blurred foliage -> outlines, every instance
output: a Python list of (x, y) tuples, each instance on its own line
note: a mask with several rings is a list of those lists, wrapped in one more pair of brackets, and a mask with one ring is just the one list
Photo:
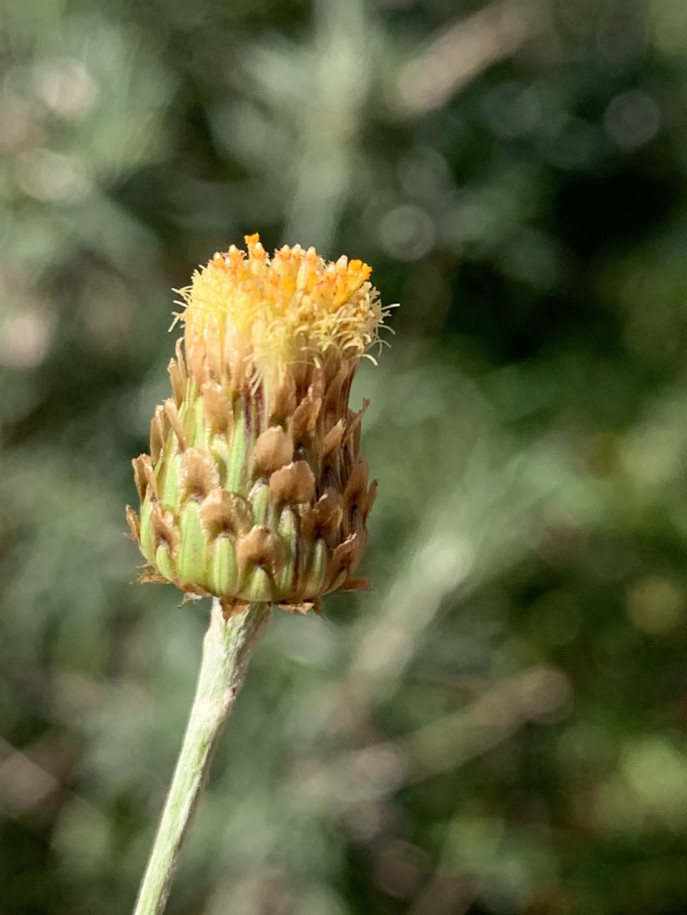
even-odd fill
[(144, 864), (190, 704), (207, 606), (184, 606), (171, 588), (131, 585), (140, 556), (124, 535), (123, 505), (135, 498), (129, 460), (145, 448), (152, 408), (165, 396), (172, 294), (211, 253), (258, 229), (269, 248), (287, 240), (369, 260), (385, 303), (399, 301), (393, 347), (359, 377), (354, 398), (372, 397), (363, 446), (381, 486), (365, 566), (377, 593), (329, 598), (325, 620), (277, 615), (252, 664), (248, 682), (222, 742), (168, 912), (249, 915), (516, 915), (676, 915), (687, 910), (687, 154), (687, 8), (682, 0), (250, 0), (119, 0), (25, 0), (3, 4), (0, 14), (0, 419), (0, 912), (4, 915), (71, 915), (128, 911)]

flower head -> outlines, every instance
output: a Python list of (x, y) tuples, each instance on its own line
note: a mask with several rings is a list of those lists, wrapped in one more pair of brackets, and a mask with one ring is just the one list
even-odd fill
[(282, 247), (270, 259), (256, 235), (246, 237), (247, 253), (232, 246), (194, 274), (190, 288), (182, 291), (185, 359), (179, 342), (169, 369), (175, 396), (157, 408), (151, 431), (151, 453), (133, 461), (141, 500), (141, 520), (129, 509), (129, 522), (156, 579), (171, 580), (188, 593), (217, 595), (229, 606), (251, 601), (274, 601), (291, 610), (304, 611), (327, 591), (365, 587), (365, 581), (351, 578), (366, 540), (365, 522), (374, 498), (375, 484), (368, 486), (366, 463), (358, 457), (362, 410), (355, 414), (347, 407), (352, 377), (367, 349), (378, 340), (378, 329), (386, 313), (369, 281), (371, 268), (357, 259), (327, 263), (312, 249)]

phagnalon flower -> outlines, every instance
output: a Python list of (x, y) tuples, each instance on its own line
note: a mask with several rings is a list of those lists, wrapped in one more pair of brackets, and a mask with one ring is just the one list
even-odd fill
[(232, 246), (194, 274), (190, 288), (182, 290), (184, 336), (169, 367), (173, 396), (157, 407), (151, 426), (150, 450), (133, 461), (141, 503), (140, 518), (128, 507), (128, 521), (149, 566), (143, 578), (170, 581), (190, 595), (213, 595), (221, 599), (225, 616), (252, 602), (274, 602), (293, 612), (307, 612), (325, 592), (366, 588), (366, 580), (352, 577), (366, 542), (366, 519), (374, 501), (376, 484), (369, 484), (367, 463), (359, 457), (360, 427), (367, 403), (356, 413), (349, 408), (350, 384), (365, 352), (378, 341), (378, 330), (386, 314), (369, 280), (371, 268), (357, 259), (327, 263), (312, 249), (284, 246), (269, 258), (257, 235), (245, 237), (247, 252)]

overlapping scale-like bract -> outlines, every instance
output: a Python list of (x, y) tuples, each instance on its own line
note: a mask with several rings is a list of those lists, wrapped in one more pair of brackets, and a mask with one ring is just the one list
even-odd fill
[(256, 236), (247, 237), (248, 256), (232, 247), (226, 255), (216, 255), (185, 292), (185, 355), (179, 340), (169, 371), (174, 395), (156, 409), (151, 426), (150, 451), (133, 461), (141, 505), (140, 518), (128, 508), (129, 523), (149, 566), (144, 578), (172, 581), (187, 593), (221, 597), (228, 612), (248, 602), (273, 602), (297, 613), (318, 605), (318, 596), (334, 590), (366, 588), (367, 581), (352, 577), (366, 541), (366, 520), (374, 499), (376, 484), (368, 485), (367, 463), (359, 457), (360, 425), (366, 404), (356, 414), (348, 406), (351, 381), (366, 349), (374, 342), (384, 313), (368, 280), (369, 268), (357, 261), (326, 264), (312, 250), (282, 248), (270, 261)]

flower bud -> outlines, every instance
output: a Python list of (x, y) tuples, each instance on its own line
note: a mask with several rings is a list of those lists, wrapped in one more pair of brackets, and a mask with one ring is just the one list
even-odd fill
[(348, 408), (351, 381), (367, 349), (378, 341), (378, 330), (386, 314), (369, 279), (371, 268), (357, 260), (327, 263), (312, 249), (282, 247), (269, 259), (256, 234), (246, 238), (247, 253), (232, 246), (226, 254), (216, 254), (205, 268), (195, 271), (190, 288), (182, 290), (184, 309), (177, 317), (184, 323), (184, 346), (179, 340), (169, 368), (173, 396), (157, 407), (151, 424), (150, 451), (132, 462), (141, 503), (140, 519), (130, 507), (126, 516), (149, 566), (143, 579), (171, 581), (190, 595), (216, 595), (229, 613), (248, 602), (274, 602), (293, 612), (306, 612), (327, 591), (367, 589), (366, 580), (352, 577), (366, 543), (366, 520), (374, 500), (376, 483), (368, 484), (368, 466), (359, 456), (360, 424), (368, 402), (357, 413)]

